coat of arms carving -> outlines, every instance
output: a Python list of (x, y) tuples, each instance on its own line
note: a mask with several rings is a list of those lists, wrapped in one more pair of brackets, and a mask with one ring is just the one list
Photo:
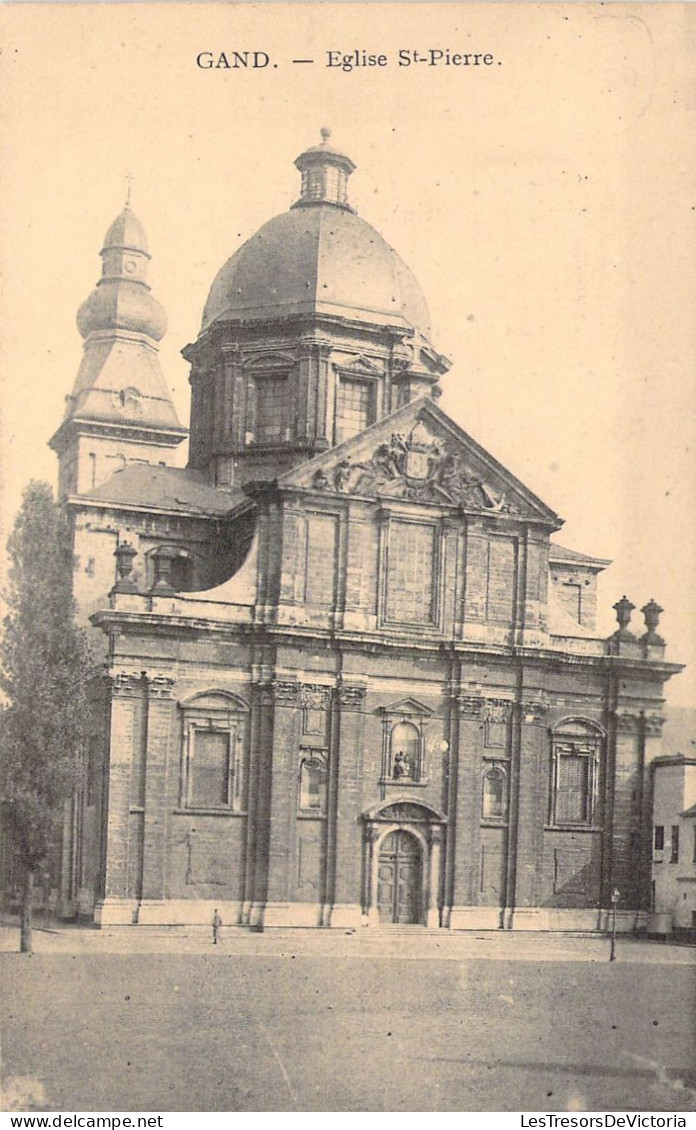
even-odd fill
[(405, 499), (427, 502), (443, 502), (468, 508), (500, 512), (512, 512), (513, 508), (503, 493), (499, 493), (466, 465), (462, 456), (449, 450), (443, 442), (433, 436), (420, 418), (409, 434), (393, 433), (388, 441), (380, 443), (369, 460), (359, 461), (344, 459), (326, 472), (322, 469), (316, 470), (311, 484), (317, 489), (359, 494), (383, 498)]

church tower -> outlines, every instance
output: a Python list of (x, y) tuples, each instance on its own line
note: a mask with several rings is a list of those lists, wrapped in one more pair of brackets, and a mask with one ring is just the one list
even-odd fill
[(269, 479), (353, 436), (417, 397), (438, 392), (437, 382), (450, 363), (431, 346), (429, 312), (421, 289), (411, 270), (375, 229), (357, 215), (348, 198), (348, 179), (356, 167), (350, 158), (330, 145), (330, 131), (323, 129), (321, 143), (302, 153), (294, 163), (301, 174), (300, 196), (288, 211), (270, 220), (224, 264), (214, 281), (205, 307), (199, 338), (182, 352), (191, 363), (192, 397), (190, 467), (203, 471), (215, 486), (238, 486), (252, 479)]
[(71, 395), (67, 397), (66, 416), (49, 443), (59, 458), (59, 497), (89, 493), (129, 463), (172, 464), (174, 452), (188, 432), (180, 425), (159, 364), (158, 345), (167, 328), (167, 315), (152, 294), (146, 278), (150, 257), (145, 231), (128, 203), (108, 229), (100, 255), (102, 259), (102, 277), (77, 313), (77, 325), (84, 342), (84, 354)]

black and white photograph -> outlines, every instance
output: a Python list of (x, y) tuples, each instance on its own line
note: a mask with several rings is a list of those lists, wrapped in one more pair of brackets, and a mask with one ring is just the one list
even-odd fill
[[(509, 1126), (687, 1126), (696, 1106), (696, 385), (695, 7), (687, 3), (489, 3), (8, 3), (2, 10), (1, 106), (3, 211), (0, 219), (2, 630), (0, 643), (0, 964), (2, 968), (2, 1111), (71, 1113), (77, 1128), (81, 1112), (132, 1112), (125, 1125), (179, 1129), (176, 1112), (517, 1112)], [(548, 1121), (611, 1111), (636, 1122)]]

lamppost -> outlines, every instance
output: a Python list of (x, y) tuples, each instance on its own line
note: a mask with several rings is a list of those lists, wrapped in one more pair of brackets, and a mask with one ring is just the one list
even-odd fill
[(616, 960), (616, 917), (617, 905), (620, 899), (620, 891), (615, 887), (611, 894), (610, 898), (612, 906), (611, 937), (610, 957), (609, 959), (611, 963)]

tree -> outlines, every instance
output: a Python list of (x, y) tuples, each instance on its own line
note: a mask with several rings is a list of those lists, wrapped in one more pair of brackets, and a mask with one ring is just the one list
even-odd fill
[(0, 718), (0, 795), (11, 841), (24, 873), (21, 913), (21, 952), (32, 952), (32, 906), (35, 873), (47, 864), (60, 829), (64, 804), (72, 795), (82, 775), (88, 723), (87, 690), (90, 668), (86, 636), (75, 624), (72, 591), (72, 549), (69, 525), (48, 484), (34, 481), (28, 485), (7, 547), (10, 560), (5, 629), (0, 648), (0, 684), (7, 700)]

